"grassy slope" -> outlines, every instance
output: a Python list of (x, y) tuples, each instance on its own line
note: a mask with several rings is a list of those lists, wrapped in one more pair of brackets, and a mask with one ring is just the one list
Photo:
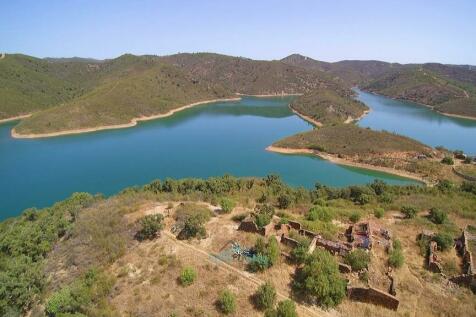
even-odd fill
[[(89, 82), (92, 82), (94, 69), (90, 68), (86, 62), (77, 62), (53, 63), (43, 60), (23, 55), (6, 55), (6, 57), (0, 60), (0, 100), (2, 100), (0, 107), (0, 119), (3, 119), (42, 110), (69, 100), (81, 95), (90, 88)], [(87, 76), (90, 80), (85, 80)]]
[(291, 136), (276, 142), (274, 145), (279, 147), (303, 149), (315, 149), (332, 154), (348, 156), (381, 154), (385, 153), (406, 152), (423, 153), (428, 152), (432, 149), (412, 139), (391, 133), (387, 132), (374, 131), (369, 129), (361, 128), (352, 124), (340, 125), (325, 126), (321, 128)]
[(345, 121), (350, 117), (354, 119), (363, 115), (368, 108), (367, 106), (360, 102), (355, 100), (351, 97), (352, 91), (336, 87), (332, 89), (326, 88), (318, 88), (296, 99), (291, 105), (292, 108), (301, 114), (312, 118), (323, 124), (340, 123)]
[(372, 82), (363, 88), (370, 91), (395, 98), (413, 101), (419, 103), (433, 106), (436, 110), (447, 113), (452, 114), (476, 117), (476, 87), (470, 83), (466, 83), (448, 78), (423, 68), (413, 68), (388, 74)]
[(173, 66), (158, 63), (154, 63), (145, 67), (137, 66), (119, 77), (104, 80), (100, 85), (90, 92), (65, 104), (35, 114), (31, 117), (22, 121), (14, 130), (20, 134), (39, 133), (45, 133), (128, 123), (132, 118), (161, 114), (193, 102), (231, 96), (224, 88), (210, 86), (194, 82), (190, 79), (180, 70)]

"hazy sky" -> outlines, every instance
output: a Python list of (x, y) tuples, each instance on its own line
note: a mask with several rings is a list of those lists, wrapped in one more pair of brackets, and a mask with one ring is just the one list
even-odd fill
[(476, 65), (476, 0), (416, 1), (363, 0), (291, 1), (224, 1), (140, 1), (104, 0), (90, 1), (68, 0), (33, 0), (29, 1), (13, 0), (0, 0), (0, 50), (9, 53), (17, 52), (42, 57), (67, 57), (74, 56), (104, 58), (115, 57), (124, 53), (161, 55), (182, 52), (208, 51), (260, 59), (278, 59), (293, 53), (300, 53), (320, 60), (335, 61), (346, 59), (375, 59), (396, 62), (436, 62)]

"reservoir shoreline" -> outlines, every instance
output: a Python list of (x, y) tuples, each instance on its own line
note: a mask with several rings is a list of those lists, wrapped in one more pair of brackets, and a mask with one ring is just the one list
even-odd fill
[(21, 115), (17, 116), (3, 119), (0, 119), (0, 124), (3, 123), (14, 121), (30, 117), (33, 114), (29, 113), (31, 114)]
[(331, 162), (335, 164), (353, 167), (387, 173), (390, 174), (418, 181), (425, 184), (425, 185), (430, 186), (431, 184), (429, 181), (416, 174), (409, 173), (404, 171), (397, 170), (392, 168), (376, 166), (368, 164), (354, 162), (347, 160), (319, 151), (308, 149), (297, 149), (277, 147), (272, 145), (265, 148), (267, 151), (272, 152), (284, 154), (310, 154)]
[(133, 118), (129, 123), (96, 127), (92, 128), (87, 128), (61, 131), (48, 133), (34, 134), (23, 134), (16, 132), (14, 127), (11, 131), (12, 138), (25, 139), (44, 138), (76, 134), (87, 133), (105, 130), (120, 129), (133, 127), (137, 125), (141, 121), (146, 121), (158, 119), (168, 117), (178, 112), (200, 105), (219, 102), (226, 102), (237, 101), (241, 100), (241, 96), (236, 98), (225, 98), (208, 100), (192, 103), (169, 111), (165, 113), (156, 115)]

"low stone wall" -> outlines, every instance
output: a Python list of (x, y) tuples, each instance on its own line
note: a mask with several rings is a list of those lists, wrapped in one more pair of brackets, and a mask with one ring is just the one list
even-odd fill
[(298, 230), (302, 230), (300, 229), (302, 228), (300, 223), (295, 221), (290, 220), (289, 219), (288, 224), (292, 229)]
[(476, 177), (473, 177), (462, 173), (458, 171), (453, 167), (452, 169), (455, 174), (463, 178), (464, 179), (471, 181), (476, 181)]
[(369, 303), (385, 307), (386, 308), (394, 310), (397, 310), (399, 305), (399, 301), (396, 297), (392, 295), (372, 287), (366, 288), (355, 287), (349, 288), (347, 290), (348, 297), (353, 300)]
[(259, 231), (258, 227), (255, 222), (251, 221), (242, 221), (238, 229), (239, 230), (247, 232), (251, 232), (254, 233)]
[(429, 270), (434, 273), (441, 273), (442, 269), (441, 265), (438, 261), (437, 255), (436, 252), (437, 248), (437, 244), (435, 241), (431, 241), (429, 245), (428, 267)]
[(298, 241), (288, 237), (284, 235), (282, 235), (281, 238), (281, 243), (292, 248), (294, 248), (300, 245), (300, 243)]
[(338, 264), (340, 273), (351, 273), (352, 269), (351, 270), (351, 266), (348, 265), (340, 262)]

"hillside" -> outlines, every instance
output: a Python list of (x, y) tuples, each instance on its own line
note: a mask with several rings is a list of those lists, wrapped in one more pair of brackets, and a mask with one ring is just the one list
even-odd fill
[(295, 99), (291, 104), (291, 108), (301, 115), (310, 118), (314, 121), (324, 125), (336, 123), (349, 122), (361, 117), (368, 109), (368, 107), (362, 103), (353, 99), (353, 93), (350, 89), (346, 89), (337, 87), (331, 88), (318, 88)]
[(287, 137), (274, 143), (268, 150), (283, 153), (305, 153), (314, 154), (338, 164), (380, 171), (420, 180), (428, 184), (433, 184), (443, 179), (450, 179), (456, 182), (463, 181), (453, 173), (450, 165), (442, 164), (441, 159), (448, 154), (443, 153), (410, 138), (383, 131), (375, 131), (352, 124), (335, 124), (333, 125), (325, 125), (317, 129)]
[(0, 60), (0, 98), (2, 101), (0, 105), (0, 120), (26, 114), (37, 111), (68, 101), (85, 93), (93, 85), (88, 82), (93, 79), (95, 70), (94, 66), (84, 62), (70, 62), (52, 63), (45, 60), (23, 55), (13, 55), (7, 54), (4, 58)]
[(13, 130), (20, 135), (49, 133), (116, 125), (127, 124), (134, 118), (146, 117), (161, 114), (194, 102), (216, 99), (232, 96), (225, 89), (198, 83), (191, 79), (178, 68), (165, 64), (155, 63), (144, 68), (138, 67), (117, 78), (105, 80), (97, 87), (80, 97), (53, 108), (37, 113), (18, 124)]
[[(441, 186), (430, 188), (416, 186), (398, 187), (376, 181), (370, 185), (335, 188), (318, 185), (311, 190), (289, 187), (273, 174), (262, 179), (252, 178), (241, 179), (228, 176), (206, 179), (158, 180), (142, 187), (129, 188), (112, 197), (79, 193), (48, 208), (27, 210), (20, 216), (0, 222), (0, 315), (5, 316), (145, 316), (223, 316), (223, 307), (218, 300), (225, 289), (230, 293), (234, 315), (263, 316), (264, 309), (256, 302), (258, 288), (267, 281), (276, 294), (271, 297), (271, 307), (284, 300), (294, 300), (298, 316), (398, 316), (412, 314), (422, 315), (471, 316), (475, 314), (475, 296), (465, 287), (450, 283), (446, 277), (430, 272), (425, 265), (429, 240), (414, 240), (424, 229), (451, 239), (461, 236), (460, 228), (475, 223), (474, 192), (471, 187)], [(292, 220), (301, 224), (307, 233), (325, 236), (328, 242), (340, 245), (348, 244), (344, 234), (347, 228), (368, 223), (375, 230), (383, 229), (388, 235), (372, 234), (374, 245), (363, 262), (365, 275), (358, 270), (339, 272), (337, 263), (357, 264), (347, 255), (333, 254), (319, 247), (309, 255), (296, 250), (306, 250), (312, 241), (293, 229), (286, 234), (299, 245), (294, 248), (276, 240), (282, 234), (275, 227), (285, 227)], [(393, 288), (398, 305), (397, 312), (369, 303), (363, 303), (344, 295), (347, 282), (349, 287), (373, 287), (386, 294)], [(321, 283), (339, 292), (335, 295), (305, 289), (298, 294), (301, 268), (315, 260), (324, 257), (326, 261), (315, 263), (326, 269), (314, 283)], [(455, 248), (438, 250), (438, 260), (445, 276), (457, 276), (463, 272)], [(237, 230), (241, 220), (248, 215), (268, 215), (267, 222), (274, 225), (267, 235)], [(430, 208), (442, 211), (446, 217), (443, 224), (435, 223), (425, 215)], [(259, 257), (273, 261), (257, 271), (252, 265)], [(415, 209), (414, 217), (405, 219), (401, 211), (406, 209)], [(252, 258), (246, 255), (234, 256), (237, 249), (256, 253)], [(322, 301), (330, 296), (335, 300), (327, 306)], [(385, 251), (391, 245), (400, 252)], [(354, 246), (355, 257), (360, 247)]]
[(362, 87), (365, 90), (394, 98), (407, 100), (431, 106), (436, 110), (448, 114), (472, 117), (476, 117), (476, 87), (469, 83), (465, 83), (451, 79), (448, 79), (436, 73), (423, 68), (413, 68), (387, 74), (376, 80)]
[(234, 92), (245, 94), (263, 95), (268, 94), (294, 94), (307, 92), (323, 84), (329, 83), (333, 82), (330, 76), (322, 72), (309, 71), (298, 67), (288, 65), (280, 61), (261, 61), (244, 58), (208, 53), (197, 53), (195, 54), (178, 54), (169, 56), (161, 57), (161, 60), (187, 70), (196, 81), (204, 81), (212, 83), (221, 83)]

